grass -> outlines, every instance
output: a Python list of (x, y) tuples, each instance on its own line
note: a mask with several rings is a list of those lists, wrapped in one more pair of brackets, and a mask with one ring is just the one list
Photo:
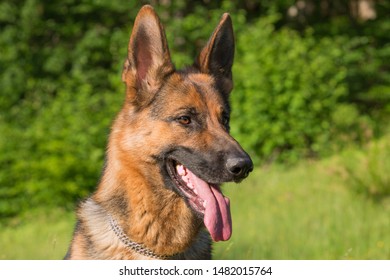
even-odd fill
[(4, 228), (0, 223), (1, 230), (0, 231), (0, 259), (23, 260), (40, 260), (63, 259), (67, 251), (75, 223), (74, 213), (65, 212), (59, 209), (39, 209), (38, 211), (34, 211), (21, 218), (12, 221), (14, 224)]
[(350, 191), (343, 185), (344, 181), (335, 175), (333, 161), (316, 163), (306, 163), (289, 170), (278, 167), (265, 168), (257, 172), (247, 181), (239, 186), (225, 186), (225, 193), (231, 198), (233, 222), (233, 236), (228, 242), (215, 244), (215, 258), (220, 259), (368, 259), (390, 259), (390, 205), (385, 201), (378, 203)]
[[(336, 158), (315, 162), (305, 162), (292, 168), (273, 166), (265, 168), (259, 168), (245, 181), (239, 185), (224, 185), (224, 192), (231, 200), (233, 223), (233, 237), (228, 241), (214, 244), (214, 259), (390, 259), (390, 199), (372, 200), (351, 190), (348, 185), (349, 181), (344, 180), (338, 173), (343, 167), (341, 163), (346, 154)], [(74, 225), (74, 214), (55, 209), (49, 211), (36, 211), (21, 219), (16, 220), (16, 225), (3, 227), (0, 232), (0, 259), (62, 259), (66, 253)]]

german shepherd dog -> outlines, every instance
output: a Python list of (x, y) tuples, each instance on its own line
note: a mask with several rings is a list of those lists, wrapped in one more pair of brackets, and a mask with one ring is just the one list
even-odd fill
[(176, 70), (171, 60), (164, 31), (159, 19), (152, 7), (147, 5), (141, 8), (136, 18), (128, 46), (128, 55), (124, 65), (122, 79), (126, 86), (126, 95), (123, 107), (114, 121), (108, 143), (105, 166), (97, 190), (79, 206), (77, 214), (78, 219), (71, 244), (65, 259), (211, 259), (211, 242), (228, 240), (232, 233), (232, 226), (229, 199), (222, 194), (220, 185), (225, 182), (239, 182), (246, 177), (253, 168), (251, 158), (229, 134), (229, 124), (230, 108), (228, 100), (233, 86), (231, 69), (234, 55), (234, 37), (231, 18), (226, 12), (192, 66), (182, 70)]

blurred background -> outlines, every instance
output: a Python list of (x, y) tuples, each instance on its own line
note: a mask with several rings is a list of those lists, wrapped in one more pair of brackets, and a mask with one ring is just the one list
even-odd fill
[(232, 200), (233, 236), (231, 241), (215, 244), (214, 259), (390, 259), (390, 1), (384, 0), (275, 0), (244, 0), (240, 1), (180, 0), (130, 1), (118, 0), (0, 0), (0, 259), (61, 259), (65, 254), (73, 231), (75, 205), (93, 191), (100, 177), (110, 125), (124, 98), (124, 86), (121, 81), (121, 72), (134, 19), (142, 4), (153, 4), (165, 27), (173, 60), (178, 68), (191, 63), (212, 32), (224, 11), (232, 15), (236, 39), (236, 53), (233, 74), (235, 86), (231, 95), (232, 109), (231, 133), (254, 158), (256, 169), (241, 185), (226, 185), (223, 190)]

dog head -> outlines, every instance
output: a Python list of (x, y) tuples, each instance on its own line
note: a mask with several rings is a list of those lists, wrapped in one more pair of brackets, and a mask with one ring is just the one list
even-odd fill
[(158, 17), (150, 6), (144, 6), (140, 11), (135, 22), (129, 44), (127, 58), (124, 65), (122, 79), (126, 85), (126, 98), (124, 106), (119, 116), (121, 123), (114, 126), (113, 130), (118, 132), (118, 145), (124, 152), (123, 161), (133, 161), (136, 157), (138, 166), (150, 166), (142, 170), (152, 170), (153, 166), (158, 166), (160, 177), (155, 179), (162, 181), (165, 187), (180, 195), (197, 215), (204, 218), (204, 222), (214, 240), (227, 240), (231, 233), (231, 221), (228, 199), (221, 194), (220, 183), (232, 181), (238, 182), (247, 177), (254, 167), (249, 156), (229, 133), (229, 123), (230, 115), (229, 96), (233, 86), (231, 70), (234, 56), (234, 36), (231, 18), (228, 14), (224, 14), (205, 47), (201, 51), (192, 66), (182, 70), (176, 70), (171, 60), (165, 33)]

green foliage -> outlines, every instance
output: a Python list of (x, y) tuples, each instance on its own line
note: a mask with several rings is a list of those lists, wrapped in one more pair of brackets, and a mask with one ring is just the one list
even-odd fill
[(6, 125), (0, 126), (5, 137), (0, 138), (0, 150), (4, 152), (0, 158), (0, 165), (5, 172), (0, 172), (0, 212), (2, 216), (8, 216), (38, 205), (60, 205), (72, 207), (74, 202), (90, 193), (96, 185), (103, 165), (104, 149), (108, 134), (108, 128), (111, 121), (120, 105), (121, 99), (112, 93), (100, 94), (93, 94), (92, 89), (87, 86), (83, 89), (79, 88), (78, 94), (72, 94), (67, 91), (60, 91), (54, 101), (47, 107), (42, 109), (36, 119), (32, 121), (27, 129), (12, 129)]
[(120, 107), (124, 92), (120, 79), (121, 64), (125, 57), (130, 22), (139, 8), (130, 5), (124, 10), (121, 1), (101, 1), (96, 4), (91, 2), (75, 3), (78, 1), (42, 1), (28, 0), (0, 3), (0, 24), (3, 31), (0, 36), (0, 63), (1, 67), (0, 78), (1, 91), (0, 108), (0, 217), (11, 216), (43, 204), (73, 207), (75, 201), (79, 200), (92, 191), (98, 180), (104, 157), (104, 147), (107, 139), (110, 122)]
[[(328, 20), (316, 20), (313, 16), (304, 24), (286, 18), (286, 11), (294, 1), (195, 1), (174, 0), (170, 1), (157, 1), (156, 9), (163, 21), (174, 61), (178, 67), (191, 63), (208, 38), (223, 12), (229, 11), (233, 18), (237, 47), (234, 69), (235, 88), (232, 94), (232, 133), (243, 145), (257, 162), (275, 161), (294, 162), (303, 157), (327, 155), (353, 143), (365, 143), (383, 131), (383, 127), (390, 114), (390, 75), (388, 69), (390, 54), (388, 42), (389, 24), (386, 19), (390, 6), (381, 2), (377, 20), (364, 23), (350, 23), (346, 17), (335, 17)], [(0, 217), (11, 216), (43, 204), (48, 204), (69, 207), (92, 191), (98, 180), (104, 159), (104, 149), (112, 119), (120, 107), (124, 92), (120, 77), (132, 23), (141, 5), (135, 1), (108, 0), (92, 1), (25, 0), (13, 1), (0, 0)]]
[[(332, 117), (338, 109), (347, 93), (347, 86), (345, 82), (347, 71), (341, 61), (343, 53), (330, 39), (325, 38), (318, 41), (311, 36), (302, 37), (292, 30), (285, 29), (275, 32), (272, 22), (273, 18), (264, 18), (249, 27), (246, 32), (238, 36), (238, 47), (235, 68), (235, 91), (232, 96), (233, 118), (232, 132), (257, 158), (270, 159), (278, 157), (284, 160), (295, 160), (305, 155), (320, 154), (326, 152), (329, 141), (337, 131), (333, 131), (333, 121)], [(349, 125), (353, 125), (357, 119), (353, 119)]]
[(343, 167), (340, 173), (350, 188), (352, 190), (358, 194), (363, 195), (375, 201), (379, 201), (390, 198), (390, 176), (389, 172), (390, 168), (390, 147), (389, 136), (380, 141), (372, 143), (365, 149), (359, 152), (360, 153), (352, 152), (346, 153), (342, 161)]

